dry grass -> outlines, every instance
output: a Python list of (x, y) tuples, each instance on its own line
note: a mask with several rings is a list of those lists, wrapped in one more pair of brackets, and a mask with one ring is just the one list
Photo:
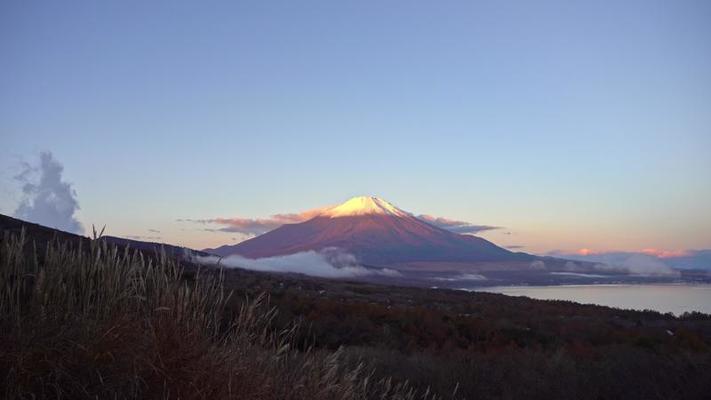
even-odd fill
[(270, 328), (275, 311), (267, 306), (263, 296), (245, 303), (237, 313), (231, 313), (225, 308), (231, 294), (225, 291), (221, 274), (203, 274), (190, 281), (182, 280), (179, 265), (164, 255), (148, 260), (140, 253), (108, 246), (95, 238), (88, 249), (73, 249), (55, 241), (42, 255), (33, 250), (23, 235), (4, 234), (0, 248), (0, 395), (5, 398), (54, 399), (148, 398), (153, 399), (410, 399), (430, 397), (425, 393), (418, 394), (405, 383), (397, 384), (388, 379), (375, 380), (363, 363), (354, 368), (345, 366), (342, 352), (298, 351), (291, 346), (294, 327), (277, 333)]

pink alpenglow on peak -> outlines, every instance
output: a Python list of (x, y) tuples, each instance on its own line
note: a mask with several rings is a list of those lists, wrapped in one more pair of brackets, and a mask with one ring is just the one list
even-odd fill
[(399, 216), (401, 217), (410, 216), (410, 214), (398, 208), (392, 204), (380, 198), (371, 196), (360, 196), (352, 198), (345, 202), (337, 206), (324, 209), (319, 215), (333, 218), (350, 216), (369, 215), (373, 214)]

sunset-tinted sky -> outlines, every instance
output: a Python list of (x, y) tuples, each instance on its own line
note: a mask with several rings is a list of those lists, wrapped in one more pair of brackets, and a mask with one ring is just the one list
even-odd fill
[(200, 248), (240, 240), (239, 234), (215, 231), (220, 225), (181, 222), (177, 219), (257, 217), (299, 212), (344, 201), (355, 195), (377, 195), (410, 212), (500, 227), (480, 233), (494, 242), (532, 252), (594, 250), (711, 248), (711, 1), (627, 1), (415, 2), (411, 1), (301, 2), (13, 1), (0, 2), (0, 214), (14, 214), (23, 197), (16, 175), (24, 171), (22, 161), (36, 164), (41, 151), (49, 151), (64, 168), (62, 178), (72, 184), (81, 208), (76, 216), (85, 227), (107, 224), (110, 234), (146, 237)]

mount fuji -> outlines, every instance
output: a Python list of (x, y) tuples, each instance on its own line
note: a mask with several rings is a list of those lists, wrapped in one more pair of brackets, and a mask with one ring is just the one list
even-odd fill
[(204, 251), (221, 256), (238, 255), (252, 259), (292, 254), (311, 250), (318, 251), (329, 248), (338, 248), (354, 255), (363, 264), (409, 268), (413, 266), (456, 263), (461, 264), (465, 263), (530, 261), (536, 258), (528, 254), (511, 252), (479, 237), (455, 233), (435, 226), (422, 220), (384, 200), (377, 197), (363, 196), (353, 198), (339, 205), (318, 210), (312, 218), (303, 222), (285, 225), (258, 236), (234, 245), (227, 245)]

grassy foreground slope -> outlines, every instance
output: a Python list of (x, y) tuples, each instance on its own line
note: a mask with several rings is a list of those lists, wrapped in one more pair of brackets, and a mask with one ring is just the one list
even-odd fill
[(262, 297), (242, 302), (237, 309), (225, 309), (230, 298), (220, 274), (195, 275), (189, 280), (182, 279), (179, 267), (167, 256), (146, 259), (140, 252), (110, 246), (104, 241), (91, 241), (88, 248), (51, 241), (40, 254), (24, 236), (4, 232), (0, 246), (0, 383), (2, 398), (61, 398), (68, 399), (125, 398), (158, 399), (365, 399), (371, 398), (398, 399), (423, 398), (403, 384), (397, 384), (388, 379), (374, 379), (362, 364), (344, 366), (342, 351), (294, 350), (292, 342), (296, 326), (274, 331), (272, 324), (275, 311), (265, 306)]

